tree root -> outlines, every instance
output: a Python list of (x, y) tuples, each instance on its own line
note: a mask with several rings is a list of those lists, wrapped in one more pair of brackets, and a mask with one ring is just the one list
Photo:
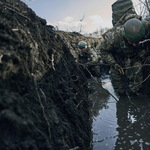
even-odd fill
[[(44, 118), (46, 121), (48, 126), (48, 130), (50, 139), (51, 139), (51, 136), (50, 125), (46, 116), (44, 107), (41, 100), (38, 90), (36, 82), (34, 77), (33, 77), (36, 90), (39, 102), (41, 106)], [(44, 96), (46, 95), (42, 93), (45, 93), (42, 91), (40, 92), (44, 95), (43, 96), (45, 97), (43, 98), (47, 98)], [(44, 100), (46, 101), (46, 99)]]

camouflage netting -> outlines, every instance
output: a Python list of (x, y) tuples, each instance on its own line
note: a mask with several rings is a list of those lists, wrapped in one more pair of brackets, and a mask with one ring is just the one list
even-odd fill
[(85, 150), (89, 150), (90, 141), (90, 137), (91, 126), (89, 122), (89, 112), (88, 89), (85, 75), (81, 69), (81, 66), (76, 63), (72, 54), (71, 47), (73, 50), (80, 37), (85, 38), (84, 36), (71, 33), (72, 37), (79, 37), (73, 41), (73, 43), (66, 43), (67, 39), (66, 38), (69, 33), (62, 32), (61, 34), (53, 30), (53, 26), (47, 26), (45, 20), (39, 17), (25, 4), (19, 0), (0, 0), (0, 79), (0, 150), (59, 150), (67, 150), (73, 148)]

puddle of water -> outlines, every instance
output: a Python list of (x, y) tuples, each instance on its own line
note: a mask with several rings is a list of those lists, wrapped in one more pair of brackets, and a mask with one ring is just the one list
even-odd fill
[[(124, 105), (125, 107), (121, 106), (117, 101), (104, 90), (92, 79), (89, 80), (89, 87), (95, 89), (94, 93), (89, 95), (89, 98), (93, 100), (94, 102), (93, 106), (91, 109), (92, 133), (91, 150), (131, 150), (135, 149), (136, 150), (149, 150), (150, 148), (150, 101), (145, 97), (147, 96), (136, 96), (130, 99), (135, 104), (133, 105), (132, 105), (127, 97), (123, 97), (119, 99), (115, 94), (110, 80), (108, 75), (106, 78), (102, 80), (102, 86), (105, 88), (118, 99), (120, 103)], [(138, 106), (140, 110), (137, 109)]]

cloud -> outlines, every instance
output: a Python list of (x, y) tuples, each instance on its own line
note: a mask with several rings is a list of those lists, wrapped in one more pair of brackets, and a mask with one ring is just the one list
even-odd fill
[(60, 21), (59, 21), (55, 24), (58, 24), (62, 26), (62, 25), (67, 26), (71, 23)]
[(77, 26), (84, 25), (87, 23), (85, 22), (84, 22), (77, 21), (73, 22), (73, 25), (77, 27)]
[(47, 25), (54, 25), (48, 21), (47, 20)]
[[(74, 31), (79, 32), (81, 28), (82, 32), (84, 32), (91, 33), (98, 29), (103, 28), (110, 28), (111, 24), (111, 23), (110, 19), (104, 20), (101, 16), (97, 15), (92, 15), (94, 16), (90, 16), (86, 18), (82, 21), (78, 20), (74, 20), (74, 18), (69, 16), (66, 17), (60, 21), (55, 22), (53, 25), (54, 26), (56, 27), (57, 26), (59, 30), (70, 31), (70, 32)], [(50, 22), (46, 23), (52, 25)]]
[(92, 23), (93, 27), (100, 28), (100, 27), (103, 28), (107, 28), (105, 27), (109, 28), (112, 27), (111, 18), (106, 20), (104, 20), (101, 16), (97, 15), (93, 15), (95, 16), (89, 16), (89, 19), (92, 19), (91, 25)]
[(67, 17), (63, 19), (65, 21), (58, 21), (53, 25), (55, 26), (59, 26), (57, 27), (61, 30), (67, 30), (65, 29), (70, 30), (75, 30), (75, 31), (79, 30), (80, 26), (83, 26), (87, 24), (86, 22), (74, 21), (72, 20), (75, 20), (71, 17)]
[(92, 16), (88, 17), (93, 20), (92, 24), (98, 24), (99, 25), (103, 23), (104, 21), (102, 17), (97, 15)]
[(68, 16), (65, 18), (64, 17), (64, 21), (67, 22), (72, 22), (73, 20), (73, 18)]

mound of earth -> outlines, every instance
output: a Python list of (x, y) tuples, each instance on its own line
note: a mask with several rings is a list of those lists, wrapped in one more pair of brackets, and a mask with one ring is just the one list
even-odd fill
[(88, 100), (88, 94), (87, 79), (85, 74), (82, 70), (82, 66), (77, 63), (77, 50), (78, 52), (77, 44), (80, 40), (85, 39), (92, 45), (95, 41), (100, 42), (101, 39), (88, 38), (78, 33), (71, 33), (59, 31), (55, 31), (52, 26), (46, 25), (46, 21), (38, 16), (25, 4), (19, 0), (0, 0), (0, 79), (0, 150), (74, 150), (78, 149), (85, 150), (89, 150), (90, 141), (91, 125), (89, 121), (89, 112), (90, 104)]

